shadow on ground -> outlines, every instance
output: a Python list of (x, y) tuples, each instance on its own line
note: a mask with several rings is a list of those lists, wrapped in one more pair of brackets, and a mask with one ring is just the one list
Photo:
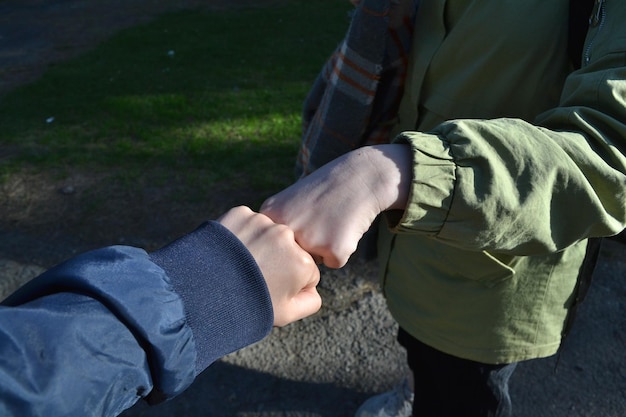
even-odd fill
[(332, 383), (317, 383), (285, 379), (278, 376), (241, 367), (223, 362), (219, 362), (210, 367), (184, 395), (156, 408), (141, 404), (123, 414), (124, 417), (193, 416), (248, 416), (261, 414), (265, 416), (319, 416), (340, 417), (349, 415), (349, 411), (354, 409), (372, 393), (361, 392)]

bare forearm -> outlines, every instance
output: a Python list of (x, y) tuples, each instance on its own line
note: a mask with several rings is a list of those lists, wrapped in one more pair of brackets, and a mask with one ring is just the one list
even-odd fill
[(294, 232), (297, 241), (306, 250), (330, 267), (341, 267), (346, 263), (349, 257), (356, 249), (358, 242), (379, 213), (391, 209), (403, 209), (406, 205), (411, 178), (412, 154), (408, 145), (393, 144), (366, 147), (358, 149), (340, 157), (267, 200), (260, 210), (277, 222), (288, 225)]

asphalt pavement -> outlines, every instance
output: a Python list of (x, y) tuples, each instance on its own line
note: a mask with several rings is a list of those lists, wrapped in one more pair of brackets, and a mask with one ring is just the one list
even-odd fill
[[(140, 402), (122, 415), (126, 417), (207, 416), (274, 417), (346, 417), (352, 415), (360, 403), (372, 395), (389, 389), (404, 377), (407, 370), (404, 360), (404, 353), (395, 340), (396, 324), (389, 314), (378, 286), (376, 264), (355, 259), (342, 270), (323, 269), (320, 291), (324, 299), (324, 306), (318, 314), (295, 324), (273, 330), (269, 337), (258, 343), (224, 358), (207, 369), (186, 392), (172, 401), (152, 407)], [(512, 378), (512, 395), (515, 406), (515, 417), (626, 417), (626, 245), (610, 240), (605, 242), (591, 289), (580, 311), (571, 334), (564, 344), (558, 362), (556, 357), (522, 363)], [(42, 267), (0, 259), (0, 283), (4, 283), (5, 292), (39, 272)], [(0, 243), (0, 254), (7, 252)]]
[[(359, 404), (371, 395), (389, 389), (404, 377), (406, 370), (404, 353), (395, 340), (396, 325), (388, 313), (375, 279), (376, 265), (354, 262), (343, 271), (324, 270), (321, 288), (326, 304), (318, 315), (282, 329), (275, 329), (267, 339), (228, 357), (210, 367), (185, 394), (169, 403), (153, 408), (140, 404), (126, 413), (126, 417), (150, 416), (154, 417), (179, 416), (306, 417), (312, 416), (337, 417), (352, 416)], [(626, 417), (626, 264), (624, 256), (625, 246), (616, 242), (606, 241), (595, 275), (593, 285), (581, 309), (571, 334), (564, 344), (557, 363), (557, 357), (531, 361), (521, 364), (512, 379), (512, 396), (515, 408), (515, 417)]]

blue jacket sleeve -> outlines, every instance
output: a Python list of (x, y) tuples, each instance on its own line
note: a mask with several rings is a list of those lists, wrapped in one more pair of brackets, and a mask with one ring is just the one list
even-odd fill
[(270, 298), (260, 270), (243, 244), (218, 222), (208, 222), (190, 234), (151, 254), (136, 248), (120, 246), (104, 248), (78, 256), (42, 274), (13, 294), (0, 305), (0, 416), (19, 416), (61, 415), (66, 416), (116, 416), (142, 398), (157, 402), (174, 397), (188, 387), (197, 375), (219, 357), (262, 339), (271, 329), (273, 318)]

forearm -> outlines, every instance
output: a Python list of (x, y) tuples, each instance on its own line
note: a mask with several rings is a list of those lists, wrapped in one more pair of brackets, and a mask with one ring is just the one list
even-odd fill
[[(2, 364), (0, 368), (0, 415), (10, 417), (53, 416), (116, 416), (152, 391), (154, 384), (147, 353), (131, 330), (100, 302), (88, 296), (67, 292), (45, 296), (16, 307), (0, 306), (0, 356)], [(193, 361), (193, 354), (187, 358)]]
[(286, 189), (266, 200), (260, 210), (276, 222), (289, 226), (294, 232), (296, 240), (303, 248), (330, 267), (341, 267), (346, 263), (349, 257), (356, 249), (358, 242), (378, 215), (384, 211), (403, 208), (406, 204), (411, 176), (411, 152), (408, 146), (395, 144), (363, 147), (348, 153), (325, 165)]
[[(362, 193), (361, 198), (355, 197), (355, 201), (360, 199), (364, 204), (371, 205), (377, 214), (387, 210), (402, 209), (406, 207), (412, 176), (412, 157), (410, 147), (403, 144), (390, 144), (369, 146), (357, 149), (343, 157), (339, 158), (340, 162), (331, 169), (331, 173), (327, 175), (327, 179), (336, 179), (343, 182), (336, 185), (337, 189), (345, 193), (350, 188), (356, 188)], [(350, 183), (343, 183), (344, 178), (348, 178)]]
[[(2, 368), (3, 378), (2, 388), (8, 390), (1, 397), (1, 404), (10, 411), (8, 415), (114, 415), (150, 393), (155, 399), (176, 395), (186, 388), (195, 376), (193, 367), (196, 357), (192, 332), (185, 324), (183, 305), (164, 272), (151, 262), (143, 250), (127, 247), (110, 247), (80, 255), (50, 270), (29, 282), (3, 302), (2, 347), (17, 353), (18, 368), (6, 363)], [(23, 374), (19, 369), (29, 369)]]
[(398, 140), (411, 143), (414, 153), (414, 178), (406, 211), (396, 227), (399, 233), (424, 233), (449, 244), (471, 250), (491, 250), (526, 255), (556, 251), (589, 237), (617, 234), (625, 225), (624, 175), (592, 149), (580, 133), (555, 131), (533, 125), (518, 119), (498, 119), (486, 121), (470, 120), (444, 123), (430, 134), (414, 132), (402, 135)]
[(126, 247), (105, 248), (76, 257), (36, 278), (6, 300), (0, 310), (0, 357), (7, 359), (0, 370), (0, 410), (0, 414), (25, 416), (34, 415), (115, 415), (144, 396), (155, 402), (175, 396), (184, 390), (203, 369), (220, 356), (260, 340), (272, 327), (272, 307), (263, 279), (254, 261), (241, 242), (219, 224), (211, 222), (150, 256), (141, 249)]
[(413, 132), (402, 136), (399, 140), (411, 143), (414, 153), (414, 178), (404, 218), (398, 225), (397, 232), (424, 233), (450, 244), (471, 250), (509, 251), (521, 255), (556, 251), (585, 238), (618, 234), (626, 225), (626, 77), (624, 38), (626, 34), (626, 9), (621, 2), (603, 2), (602, 22), (592, 26), (584, 48), (586, 57), (583, 67), (566, 78), (560, 101), (556, 107), (540, 115), (531, 123), (516, 119), (475, 120), (457, 120), (444, 123), (428, 133)]
[(241, 241), (217, 222), (208, 222), (189, 234), (150, 255), (151, 260), (164, 269), (171, 280), (175, 291), (182, 299), (185, 309), (186, 323), (192, 330), (197, 353), (196, 373), (199, 373), (220, 357), (260, 340), (270, 332), (273, 323), (272, 304), (264, 279), (255, 261)]

